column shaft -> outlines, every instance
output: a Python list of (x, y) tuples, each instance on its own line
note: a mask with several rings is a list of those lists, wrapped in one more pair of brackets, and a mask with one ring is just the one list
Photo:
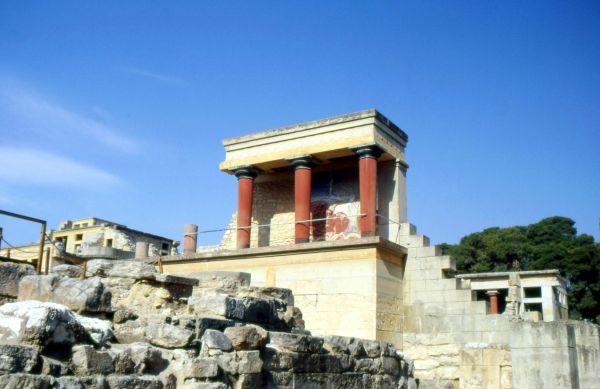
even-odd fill
[(238, 202), (237, 225), (237, 249), (250, 248), (251, 228), (251, 224), (253, 197), (253, 187), (254, 179), (257, 175), (256, 171), (251, 167), (244, 167), (235, 171), (235, 174), (238, 179)]
[(237, 249), (246, 248), (250, 246), (251, 223), (253, 194), (253, 179), (249, 178), (240, 178), (238, 181), (238, 195), (237, 234)]
[(312, 172), (310, 167), (296, 167), (295, 172), (295, 243), (305, 243), (309, 241), (310, 233), (310, 221), (309, 223), (310, 215), (311, 191), (311, 186)]
[(376, 234), (376, 230), (377, 190), (377, 159), (381, 154), (381, 150), (376, 146), (369, 146), (355, 150), (359, 157), (359, 183), (361, 216), (359, 220), (359, 226), (362, 236), (372, 236)]
[(197, 248), (197, 244), (198, 226), (194, 224), (184, 224), (183, 251), (184, 254), (188, 254), (195, 253)]
[(490, 313), (493, 314), (499, 314), (499, 305), (498, 296), (499, 292), (495, 291), (490, 291), (486, 293), (489, 297), (490, 301)]

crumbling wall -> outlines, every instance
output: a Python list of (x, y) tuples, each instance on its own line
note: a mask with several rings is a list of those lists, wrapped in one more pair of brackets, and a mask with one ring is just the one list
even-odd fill
[(416, 388), (411, 360), (396, 350), (393, 345), (380, 341), (334, 336), (315, 337), (303, 328), (302, 312), (294, 306), (294, 295), (287, 289), (249, 286), (249, 274), (226, 272), (203, 273), (182, 277), (157, 273), (151, 265), (133, 261), (90, 260), (86, 272), (87, 279), (80, 280), (80, 267), (64, 265), (49, 275), (26, 275), (21, 279), (18, 302), (0, 305), (0, 387), (73, 388), (89, 387), (108, 388), (254, 388), (263, 387), (287, 389), (297, 387), (320, 388)]
[(159, 239), (154, 238), (138, 233), (120, 230), (112, 226), (102, 226), (93, 231), (87, 232), (82, 229), (83, 239), (81, 242), (75, 242), (69, 239), (67, 250), (73, 252), (75, 243), (80, 243), (84, 251), (88, 247), (101, 247), (105, 246), (108, 239), (112, 240), (112, 248), (127, 252), (135, 252), (135, 248), (138, 241), (149, 243), (149, 248), (148, 252), (149, 256), (155, 256), (160, 254), (163, 241)]

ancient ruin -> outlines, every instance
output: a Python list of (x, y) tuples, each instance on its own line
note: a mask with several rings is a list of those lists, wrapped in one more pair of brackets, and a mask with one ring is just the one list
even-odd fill
[(301, 312), (294, 304), (294, 296), (289, 289), (252, 287), (248, 273), (203, 273), (180, 277), (158, 273), (153, 266), (142, 262), (112, 260), (89, 260), (84, 276), (80, 267), (71, 265), (56, 266), (50, 275), (35, 275), (31, 266), (8, 263), (2, 264), (3, 283), (0, 290), (5, 302), (0, 308), (0, 388), (252, 388), (261, 387), (284, 388), (315, 387), (350, 388), (414, 388), (413, 363), (392, 345), (384, 342), (336, 336), (315, 337), (305, 330)]
[(183, 254), (139, 256), (135, 259), (70, 257), (74, 265), (54, 263), (48, 275), (39, 275), (28, 265), (3, 262), (0, 271), (0, 343), (6, 356), (0, 360), (0, 382), (8, 387), (121, 388), (137, 387), (276, 388), (594, 388), (600, 379), (600, 330), (592, 323), (568, 320), (567, 287), (558, 270), (454, 275), (456, 262), (408, 222), (406, 192), (407, 163), (405, 157), (408, 135), (375, 109), (224, 140), (226, 155), (219, 168), (238, 180), (238, 205), (218, 246), (197, 248), (198, 238), (204, 232), (192, 223), (184, 227)]

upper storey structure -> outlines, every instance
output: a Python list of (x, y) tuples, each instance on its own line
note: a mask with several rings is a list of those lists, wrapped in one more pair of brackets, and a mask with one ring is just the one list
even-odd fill
[(226, 151), (225, 160), (220, 165), (221, 170), (232, 174), (240, 167), (251, 165), (260, 170), (267, 172), (275, 171), (279, 168), (290, 166), (290, 159), (299, 156), (310, 155), (322, 162), (353, 155), (353, 149), (366, 145), (376, 145), (382, 150), (381, 161), (390, 160), (397, 160), (405, 163), (404, 151), (408, 138), (406, 133), (375, 109), (370, 109), (357, 112), (320, 120), (273, 129), (233, 138), (225, 139), (223, 143)]
[(236, 247), (266, 246), (327, 240), (336, 240), (378, 235), (397, 242), (399, 224), (406, 221), (405, 179), (407, 166), (404, 151), (408, 139), (406, 133), (375, 109), (371, 109), (326, 119), (279, 128), (224, 140), (226, 155), (219, 168), (238, 177), (238, 204), (236, 228)]

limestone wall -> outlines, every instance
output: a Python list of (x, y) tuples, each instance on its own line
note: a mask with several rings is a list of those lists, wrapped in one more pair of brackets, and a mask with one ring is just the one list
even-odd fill
[(600, 339), (598, 326), (588, 323), (572, 321), (563, 321), (534, 323), (517, 319), (510, 319), (508, 315), (490, 315), (487, 301), (477, 301), (468, 284), (446, 276), (447, 271), (456, 269), (452, 257), (442, 256), (440, 248), (430, 246), (427, 237), (417, 235), (415, 227), (405, 224), (401, 229), (400, 243), (409, 247), (403, 283), (404, 313), (403, 350), (415, 360), (415, 375), (422, 380), (446, 381), (452, 386), (463, 388), (594, 388), (600, 379)]
[(170, 263), (168, 257), (163, 261), (164, 272), (184, 275), (189, 272), (223, 270), (241, 271), (251, 273), (253, 284), (259, 286), (275, 286), (294, 290), (295, 305), (302, 310), (306, 327), (315, 334), (331, 334), (349, 336), (358, 336), (369, 339), (384, 339), (398, 345), (401, 341), (398, 330), (402, 323), (402, 304), (399, 298), (402, 282), (402, 257), (373, 247), (347, 247), (343, 249), (332, 249), (309, 252), (304, 251), (285, 253), (257, 253), (250, 256), (219, 258), (217, 254), (212, 258), (184, 263), (180, 261)]
[[(550, 323), (518, 322), (512, 322), (512, 334), (510, 343), (514, 365), (527, 368), (514, 369), (513, 380), (514, 387), (526, 387), (543, 388), (554, 387), (577, 388), (592, 388), (597, 387), (600, 376), (600, 334), (597, 326), (592, 324), (578, 321), (559, 321)], [(535, 382), (535, 386), (531, 386), (531, 382)]]

